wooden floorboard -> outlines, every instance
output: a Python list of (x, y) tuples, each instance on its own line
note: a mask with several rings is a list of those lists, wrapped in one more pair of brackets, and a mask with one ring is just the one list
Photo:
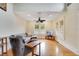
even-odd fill
[[(41, 56), (78, 56), (76, 54), (71, 51), (60, 44), (58, 43), (54, 40), (39, 40), (41, 43), (42, 41), (41, 46)], [(13, 56), (11, 49), (7, 51), (8, 55), (7, 53), (8, 56)], [(39, 52), (38, 48), (40, 47), (36, 47), (35, 52), (37, 55), (39, 53), (38, 50)], [(32, 55), (31, 52), (26, 56), (31, 56)]]

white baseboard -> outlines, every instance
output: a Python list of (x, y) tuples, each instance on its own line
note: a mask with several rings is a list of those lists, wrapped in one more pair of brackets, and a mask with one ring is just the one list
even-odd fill
[(69, 44), (62, 42), (64, 41), (59, 40), (55, 40), (65, 47), (74, 53), (78, 55), (79, 55), (79, 50), (73, 47), (68, 45)]
[(56, 30), (55, 33), (56, 31), (56, 37), (57, 39), (55, 40), (65, 47), (74, 53), (78, 55), (79, 55), (79, 49), (76, 48), (72, 46), (65, 42), (64, 37), (60, 32)]

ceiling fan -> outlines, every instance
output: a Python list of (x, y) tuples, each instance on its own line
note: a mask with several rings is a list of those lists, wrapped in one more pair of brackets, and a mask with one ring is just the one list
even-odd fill
[(40, 22), (42, 23), (46, 20), (41, 20), (40, 16), (36, 22)]

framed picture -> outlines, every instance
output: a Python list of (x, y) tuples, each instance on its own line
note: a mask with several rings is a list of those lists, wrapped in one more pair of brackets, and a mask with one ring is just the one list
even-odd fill
[(63, 20), (60, 21), (61, 26), (63, 26)]
[(56, 24), (56, 28), (58, 29), (58, 21)]
[(0, 3), (0, 9), (5, 10), (3, 11), (7, 11), (7, 3)]

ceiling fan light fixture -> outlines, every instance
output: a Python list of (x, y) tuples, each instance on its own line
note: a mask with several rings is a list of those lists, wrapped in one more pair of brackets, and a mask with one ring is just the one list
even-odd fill
[(40, 22), (42, 23), (46, 20), (41, 20), (40, 16), (36, 22)]

